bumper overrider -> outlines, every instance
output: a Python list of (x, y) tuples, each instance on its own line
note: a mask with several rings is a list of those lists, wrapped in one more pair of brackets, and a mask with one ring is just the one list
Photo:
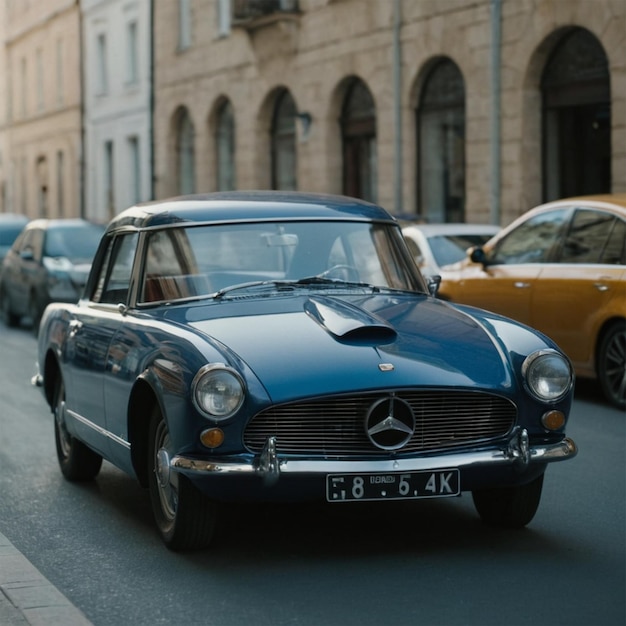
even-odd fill
[(573, 440), (567, 437), (556, 443), (530, 446), (527, 429), (517, 428), (506, 445), (498, 449), (479, 450), (413, 458), (401, 458), (369, 460), (311, 459), (281, 459), (276, 452), (276, 437), (268, 437), (262, 453), (249, 462), (235, 462), (225, 459), (201, 459), (176, 455), (169, 460), (170, 469), (194, 477), (224, 475), (255, 475), (264, 479), (265, 484), (273, 485), (282, 475), (316, 475), (366, 473), (391, 473), (436, 470), (444, 468), (475, 469), (503, 466), (515, 469), (523, 474), (531, 465), (544, 465), (548, 463), (573, 458), (579, 452)]

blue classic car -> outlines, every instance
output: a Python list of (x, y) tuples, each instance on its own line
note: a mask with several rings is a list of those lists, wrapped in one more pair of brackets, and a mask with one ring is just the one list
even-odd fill
[(299, 193), (235, 192), (178, 198), (131, 207), (111, 221), (100, 243), (83, 297), (76, 305), (49, 304), (41, 321), (38, 344), (38, 372), (35, 378), (53, 412), (58, 458), (63, 475), (71, 481), (94, 480), (104, 458), (130, 474), (149, 489), (156, 524), (167, 547), (176, 550), (206, 548), (213, 536), (218, 508), (230, 501), (328, 501), (339, 506), (361, 501), (453, 497), (471, 491), (478, 514), (488, 525), (523, 527), (533, 518), (539, 503), (546, 464), (574, 457), (578, 449), (564, 431), (572, 401), (573, 375), (569, 361), (548, 338), (527, 327), (486, 311), (435, 299), (436, 283), (428, 284), (415, 265), (395, 219), (379, 206), (349, 198)]

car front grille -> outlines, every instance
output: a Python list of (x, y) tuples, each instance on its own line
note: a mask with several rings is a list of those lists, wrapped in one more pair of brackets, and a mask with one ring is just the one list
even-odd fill
[(411, 407), (415, 420), (415, 432), (397, 454), (412, 454), (479, 444), (506, 435), (516, 423), (517, 409), (509, 399), (481, 392), (457, 392), (453, 390), (398, 391), (393, 394), (385, 393), (362, 394), (357, 396), (345, 396), (274, 406), (255, 415), (250, 421), (244, 433), (244, 443), (251, 452), (259, 453), (270, 436), (276, 437), (277, 454), (286, 454), (329, 457), (336, 456), (367, 456), (387, 454), (372, 443), (366, 432), (366, 416), (371, 406), (376, 402), (391, 395), (404, 401)]

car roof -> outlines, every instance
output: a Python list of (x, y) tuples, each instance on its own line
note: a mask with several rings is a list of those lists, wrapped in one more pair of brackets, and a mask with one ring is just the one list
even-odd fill
[(494, 234), (500, 230), (500, 227), (492, 224), (456, 223), (435, 223), (431, 224), (417, 224), (403, 225), (403, 232), (406, 231), (410, 232), (413, 228), (422, 232), (427, 237), (439, 235), (464, 234)]
[(394, 218), (380, 206), (358, 199), (335, 195), (298, 192), (261, 191), (239, 191), (235, 192), (222, 192), (176, 197), (164, 200), (145, 203), (131, 207), (118, 215), (110, 222), (108, 230), (125, 227), (150, 228), (177, 224), (181, 222), (225, 222), (255, 220), (290, 219), (348, 219), (395, 222)]
[(561, 206), (569, 206), (581, 204), (598, 208), (618, 209), (620, 213), (626, 210), (626, 193), (619, 193), (615, 194), (604, 194), (577, 196), (551, 201), (540, 205), (531, 210), (535, 211), (553, 208)]
[(26, 224), (29, 220), (25, 215), (13, 213), (0, 213), (0, 224), (12, 224), (10, 225), (19, 224)]
[(46, 229), (60, 227), (75, 227), (87, 225), (91, 225), (93, 223), (81, 218), (38, 218), (29, 222), (27, 226), (28, 229), (37, 228)]

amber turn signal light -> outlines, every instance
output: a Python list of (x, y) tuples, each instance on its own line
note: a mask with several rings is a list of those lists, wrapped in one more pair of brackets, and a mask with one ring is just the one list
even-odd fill
[(208, 429), (202, 432), (200, 438), (203, 445), (209, 448), (217, 448), (223, 443), (224, 439), (224, 434), (222, 430), (218, 428), (211, 428), (213, 429)]
[(565, 425), (565, 415), (561, 411), (554, 410), (546, 412), (542, 417), (541, 421), (544, 427), (549, 430), (557, 430), (561, 428)]

